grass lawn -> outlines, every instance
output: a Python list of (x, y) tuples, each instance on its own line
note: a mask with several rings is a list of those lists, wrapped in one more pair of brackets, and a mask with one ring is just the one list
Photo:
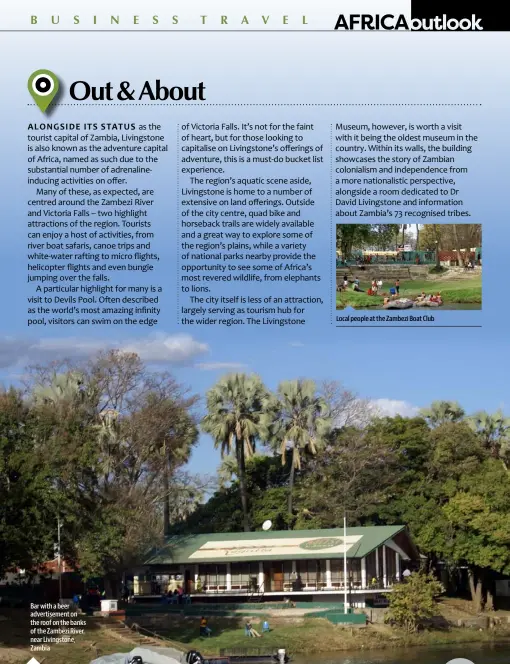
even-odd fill
[[(446, 309), (448, 304), (482, 304), (482, 285), (480, 275), (470, 278), (451, 280), (432, 279), (428, 280), (400, 280), (400, 296), (413, 299), (424, 291), (428, 294), (440, 292)], [(337, 308), (341, 309), (347, 306), (358, 308), (380, 307), (383, 302), (383, 296), (369, 296), (365, 293), (356, 293), (350, 287), (348, 291), (337, 293), (336, 298)], [(366, 292), (370, 287), (370, 282), (361, 282), (360, 287)], [(394, 282), (383, 283), (382, 291), (387, 292)]]
[[(244, 635), (244, 620), (234, 621), (217, 618), (209, 620), (209, 624), (214, 633), (209, 637), (199, 637), (196, 619), (185, 626), (178, 620), (165, 634), (175, 642), (180, 641), (186, 649), (196, 649), (204, 654), (217, 655), (221, 650), (246, 649), (258, 649), (270, 651), (282, 647), (292, 654), (325, 653), (339, 651), (365, 649), (382, 649), (405, 646), (436, 645), (470, 642), (491, 642), (497, 639), (510, 638), (510, 633), (506, 630), (499, 633), (460, 628), (407, 635), (386, 625), (371, 625), (361, 628), (336, 626), (322, 618), (309, 618), (295, 623), (281, 622), (274, 618), (269, 618), (271, 632), (265, 634), (260, 638), (251, 638)], [(261, 634), (261, 623), (253, 619), (252, 625)]]

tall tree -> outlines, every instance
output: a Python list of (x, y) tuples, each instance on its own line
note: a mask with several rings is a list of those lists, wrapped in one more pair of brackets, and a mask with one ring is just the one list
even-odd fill
[(501, 459), (506, 468), (510, 451), (510, 418), (506, 417), (502, 411), (499, 410), (494, 413), (490, 414), (484, 411), (480, 411), (467, 418), (467, 422), (477, 434), (485, 448), (488, 449), (493, 457)]
[(470, 589), (475, 610), (479, 611), (484, 607), (489, 610), (493, 609), (493, 591), (491, 582), (494, 572), (510, 574), (510, 478), (507, 472), (497, 460), (490, 458), (460, 477), (456, 492), (450, 495), (442, 508), (448, 534), (445, 555), (468, 566)]
[(114, 351), (103, 353), (80, 367), (67, 366), (61, 375), (42, 367), (33, 374), (30, 396), (37, 424), (35, 450), (46, 465), (48, 474), (59, 493), (59, 508), (62, 515), (65, 553), (70, 560), (77, 560), (83, 573), (97, 574), (99, 569), (115, 578), (124, 566), (138, 562), (142, 552), (169, 530), (168, 523), (173, 513), (170, 502), (178, 499), (176, 492), (180, 489), (189, 496), (189, 488), (174, 479), (188, 459), (198, 434), (194, 411), (196, 400), (167, 373), (149, 370), (136, 354)]
[(433, 427), (435, 427), (448, 422), (457, 422), (463, 419), (465, 412), (463, 408), (455, 401), (435, 401), (427, 408), (422, 409), (420, 413), (429, 423)]
[(202, 421), (202, 430), (212, 436), (215, 446), (220, 448), (222, 456), (234, 453), (237, 461), (237, 471), (240, 487), (244, 531), (250, 531), (251, 527), (249, 518), (248, 497), (245, 472), (246, 460), (253, 457), (256, 441), (261, 438), (263, 430), (261, 419), (270, 399), (270, 394), (258, 375), (247, 375), (240, 372), (224, 376), (207, 392), (206, 399), (207, 413)]
[(56, 539), (56, 522), (58, 500), (56, 488), (48, 475), (45, 463), (36, 454), (37, 423), (33, 417), (28, 403), (17, 390), (11, 389), (7, 391), (0, 391), (0, 580), (8, 569), (15, 567), (31, 570), (34, 566), (47, 560)]
[(270, 439), (281, 455), (282, 465), (286, 464), (287, 455), (291, 454), (291, 464), (289, 477), (288, 498), (289, 525), (293, 521), (293, 495), (295, 475), (301, 468), (301, 458), (304, 453), (314, 455), (323, 448), (332, 425), (326, 401), (318, 394), (315, 382), (311, 380), (299, 379), (281, 382), (278, 387), (274, 412), (270, 410), (265, 416), (269, 420)]

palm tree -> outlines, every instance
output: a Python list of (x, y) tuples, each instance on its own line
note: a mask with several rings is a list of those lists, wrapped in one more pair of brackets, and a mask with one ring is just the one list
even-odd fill
[(50, 404), (57, 407), (62, 405), (76, 403), (80, 396), (85, 396), (83, 385), (84, 385), (83, 376), (78, 372), (69, 372), (60, 374), (54, 373), (49, 381), (35, 386), (33, 392), (34, 401), (38, 404)]
[(272, 418), (272, 423), (267, 422), (273, 444), (279, 448), (283, 465), (285, 465), (288, 452), (292, 454), (289, 480), (288, 508), (289, 528), (292, 521), (293, 509), (293, 491), (296, 471), (301, 470), (301, 457), (304, 452), (315, 455), (323, 446), (332, 426), (327, 403), (317, 392), (315, 381), (302, 379), (280, 382), (277, 393), (277, 399), (273, 409), (269, 409), (264, 418)]
[(510, 418), (506, 417), (500, 409), (493, 414), (490, 414), (484, 411), (480, 411), (474, 414), (467, 419), (469, 426), (477, 433), (485, 448), (496, 458), (501, 458), (505, 464), (504, 458), (510, 450)]
[(465, 412), (463, 408), (455, 401), (434, 401), (429, 408), (423, 409), (420, 412), (421, 416), (427, 420), (431, 427), (436, 427), (449, 422), (458, 422), (463, 419)]
[(270, 399), (268, 391), (258, 376), (235, 373), (224, 376), (208, 391), (206, 397), (207, 413), (202, 422), (202, 430), (212, 436), (215, 446), (220, 448), (222, 456), (234, 453), (237, 461), (237, 474), (239, 479), (244, 529), (247, 533), (250, 527), (245, 469), (246, 459), (253, 457), (256, 440), (262, 437), (261, 418)]

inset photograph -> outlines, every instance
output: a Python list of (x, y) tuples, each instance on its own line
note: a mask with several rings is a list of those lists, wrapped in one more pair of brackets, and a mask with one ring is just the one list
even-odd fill
[(446, 310), (473, 310), (482, 309), (482, 224), (337, 224), (336, 229), (336, 308), (379, 309), (440, 308)]

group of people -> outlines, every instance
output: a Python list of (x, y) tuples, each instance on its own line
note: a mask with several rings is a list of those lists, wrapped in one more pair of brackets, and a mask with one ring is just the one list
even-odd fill
[(439, 304), (442, 304), (442, 299), (440, 291), (435, 294), (429, 295), (431, 294), (426, 294), (423, 290), (422, 293), (416, 298), (416, 302), (420, 303), (427, 302), (431, 302)]
[[(383, 287), (383, 282), (381, 278), (373, 278), (370, 286), (366, 292), (367, 295), (372, 296), (379, 294)], [(336, 289), (340, 291), (346, 291), (349, 287), (349, 279), (347, 274), (345, 274), (341, 283)], [(390, 288), (390, 296), (399, 296), (400, 290), (400, 280), (396, 279), (393, 287)], [(361, 287), (359, 279), (355, 278), (353, 281), (351, 286), (353, 291), (364, 293), (365, 291)]]
[(179, 585), (178, 587), (173, 590), (169, 589), (167, 593), (163, 596), (163, 600), (170, 604), (171, 603), (180, 604), (187, 603), (185, 604), (191, 603), (191, 598), (189, 594), (185, 593), (183, 587)]
[[(200, 637), (211, 637), (212, 631), (208, 624), (208, 619), (203, 615), (200, 620)], [(250, 620), (247, 620), (245, 624), (245, 635), (251, 637), (257, 638), (261, 638), (263, 636), (256, 630), (255, 630)], [(264, 620), (262, 624), (262, 633), (271, 631), (267, 620)]]
[[(377, 279), (373, 278), (370, 288), (367, 291), (367, 295), (377, 295), (380, 289), (382, 289), (383, 283), (384, 282), (380, 279), (381, 278)], [(397, 279), (398, 285), (399, 288), (400, 284)]]

